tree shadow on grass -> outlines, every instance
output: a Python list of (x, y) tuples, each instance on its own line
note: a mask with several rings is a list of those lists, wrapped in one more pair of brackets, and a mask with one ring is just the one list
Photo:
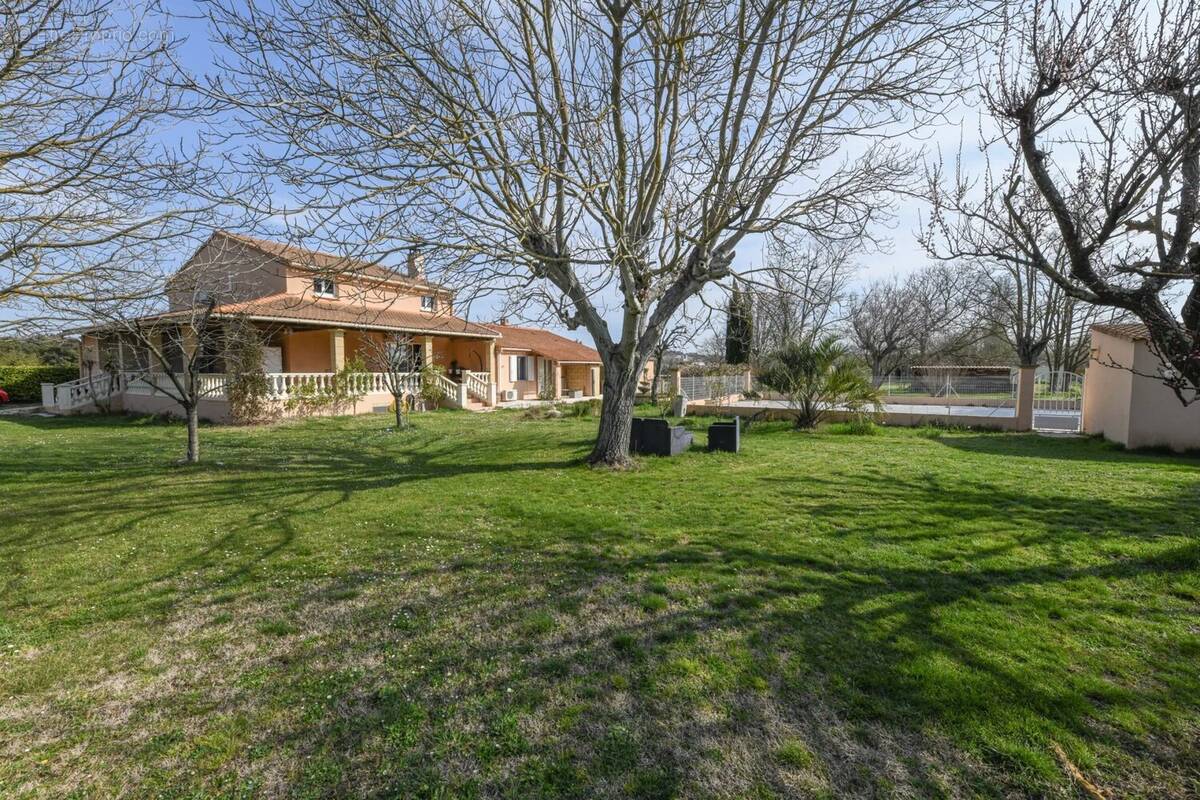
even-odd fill
[[(82, 424), (71, 418), (33, 419), (30, 426), (49, 432), (97, 427), (114, 433), (105, 464), (89, 463), (70, 447), (46, 446), (32, 460), (0, 464), (0, 484), (21, 486), (19, 502), (0, 503), (0, 561), (6, 573), (1, 585), (10, 600), (34, 611), (41, 606), (34, 600), (19, 601), (27, 560), (39, 558), (37, 551), (91, 546), (96, 541), (138, 530), (147, 531), (183, 513), (198, 530), (211, 526), (212, 533), (191, 549), (166, 556), (167, 568), (127, 577), (109, 572), (87, 586), (104, 586), (102, 599), (110, 619), (127, 614), (166, 613), (184, 596), (179, 582), (188, 575), (187, 592), (235, 585), (294, 545), (299, 520), (319, 519), (351, 501), (356, 494), (423, 486), (417, 491), (437, 493), (439, 481), (457, 481), (497, 473), (516, 474), (560, 470), (581, 464), (584, 442), (572, 441), (544, 460), (513, 459), (511, 449), (496, 446), (512, 437), (452, 440), (443, 437), (387, 436), (373, 431), (338, 437), (337, 420), (325, 420), (332, 434), (315, 446), (304, 430), (275, 429), (266, 450), (261, 440), (210, 440), (205, 461), (193, 466), (173, 466), (145, 455), (145, 445), (120, 434), (149, 427), (179, 428), (183, 426), (124, 418), (91, 419)], [(194, 576), (219, 567), (220, 576), (198, 586)], [(230, 552), (247, 552), (242, 561), (231, 564)], [(580, 452), (578, 457), (561, 458), (563, 452)]]
[[(318, 715), (263, 731), (268, 750), (292, 755), (292, 788), (316, 781), (327, 795), (415, 796), (438, 787), (485, 795), (660, 797), (768, 791), (790, 797), (809, 784), (841, 796), (872, 797), (891, 787), (926, 795), (1027, 793), (1068, 786), (1048, 752), (1050, 740), (1094, 754), (1127, 789), (1163, 788), (1159, 796), (1187, 796), (1186, 774), (1200, 765), (1194, 752), (1163, 730), (1156, 746), (1112, 722), (1130, 717), (1148, 722), (1171, 709), (1191, 707), (1200, 685), (1181, 668), (1178, 644), (1164, 634), (1178, 609), (1133, 609), (1121, 588), (1170, 587), (1200, 567), (1200, 543), (1178, 541), (1138, 557), (1100, 557), (1090, 564), (1061, 548), (1071, 541), (1099, 541), (1089, 522), (1126, 511), (1099, 502), (1046, 519), (1044, 502), (1030, 499), (1024, 516), (998, 506), (991, 514), (1017, 529), (1036, 520), (1047, 530), (1014, 533), (1039, 564), (1002, 559), (1008, 545), (960, 543), (971, 565), (851, 557), (822, 543), (790, 547), (730, 531), (695, 533), (687, 545), (629, 547), (620, 530), (568, 536), (558, 548), (487, 550), (432, 569), (372, 574), (308, 592), (297, 617), (315, 618), (349, 588), (361, 592), (344, 635), (326, 631), (278, 670), (278, 704), (298, 702), (320, 674), (340, 687)], [(981, 502), (985, 487), (929, 490), (917, 480), (907, 487), (941, 519)], [(776, 756), (783, 741), (802, 741), (814, 766), (803, 769)], [(523, 524), (552, 529), (574, 512), (560, 508), (523, 516)], [(638, 604), (652, 586), (666, 587), (666, 606), (650, 612)], [(1197, 515), (1183, 498), (1152, 500), (1155, 510)], [(895, 542), (902, 519), (859, 534)], [(850, 496), (816, 512), (837, 519), (853, 513)], [(1093, 620), (1120, 617), (1127, 622), (1107, 636), (1092, 629)], [(314, 760), (335, 766), (324, 779), (301, 766)], [(392, 667), (343, 672), (386, 655)], [(1132, 662), (1114, 654), (1123, 647), (1142, 651)]]
[[(763, 487), (758, 515), (704, 514), (676, 498), (675, 485), (701, 462), (677, 461), (648, 476), (604, 476), (655, 513), (656, 534), (605, 521), (590, 483), (563, 487), (557, 503), (495, 506), (493, 525), (514, 535), (463, 546), (454, 533), (413, 523), (429, 545), (334, 576), (290, 576), (257, 593), (241, 638), (270, 652), (267, 661), (222, 663), (221, 675), (177, 676), (166, 690), (131, 699), (133, 720), (182, 725), (174, 710), (199, 692), (228, 698), (208, 716), (185, 721), (200, 733), (234, 715), (250, 720), (244, 756), (207, 771), (198, 732), (163, 757), (129, 729), (90, 731), (120, 744), (180, 794), (219, 784), (223, 776), (269, 776), (269, 794), (322, 796), (655, 797), (686, 796), (1018, 796), (1072, 791), (1047, 749), (1058, 740), (1113, 789), (1162, 797), (1190, 796), (1200, 758), (1185, 736), (1200, 687), (1182, 627), (1196, 610), (1200, 515), (1196, 482), (1145, 488), (1134, 499), (1081, 492), (1077, 475), (1057, 487), (1031, 479), (1027, 490), (965, 473), (960, 466), (905, 475), (875, 464), (797, 479), (764, 473), (707, 489), (713, 508), (741, 509), (749, 482)], [(238, 468), (203, 467), (161, 499), (160, 513), (239, 506), (223, 535), (172, 555), (167, 570), (102, 583), (126, 616), (208, 614), (205, 630), (225, 630), (215, 594), (248, 590), (240, 581), (271, 568), (306, 518), (334, 511), (359, 491), (509, 471), (538, 473), (579, 463), (554, 457), (507, 464), (512, 451), (434, 439), (403, 446), (405, 462), (333, 436), (323, 451), (285, 436)], [(79, 538), (155, 521), (133, 490), (117, 487), (109, 520)], [(286, 619), (295, 631), (272, 644), (249, 622)], [(183, 636), (160, 646), (188, 664), (203, 644)], [(243, 485), (265, 465), (301, 464), (267, 485)], [(49, 533), (0, 545), (23, 550), (61, 543)], [(1000, 455), (1008, 445), (988, 436), (970, 454)], [(66, 489), (46, 487), (44, 502), (74, 503)], [(274, 537), (265, 549), (236, 546), (266, 531)], [(66, 507), (78, 524), (89, 502)]]
[(1053, 447), (1047, 447), (1049, 437), (1038, 434), (1015, 435), (1011, 434), (994, 434), (990, 435), (951, 435), (936, 437), (937, 442), (959, 451), (989, 456), (1046, 459), (1061, 461), (1091, 461), (1101, 463), (1120, 463), (1124, 465), (1139, 463), (1157, 467), (1171, 466), (1187, 470), (1194, 470), (1200, 466), (1200, 452), (1175, 453), (1165, 449), (1153, 449), (1129, 450), (1119, 445), (1094, 437), (1053, 437)]
[[(404, 668), (363, 677), (316, 727), (283, 727), (270, 732), (271, 748), (337, 761), (339, 779), (325, 788), (330, 793), (416, 794), (423, 782), (489, 795), (556, 796), (696, 796), (767, 789), (787, 797), (810, 779), (841, 796), (874, 797), (889, 787), (920, 794), (1001, 794), (1067, 787), (1048, 753), (1048, 742), (1135, 754), (1138, 761), (1113, 777), (1144, 791), (1167, 774), (1180, 781), (1200, 764), (1183, 742), (1160, 738), (1159, 751), (1107, 721), (1127, 714), (1151, 720), (1166, 709), (1192, 706), (1198, 679), (1154, 672), (1182, 657), (1158, 632), (1170, 612), (1148, 615), (1143, 639), (1126, 645), (1144, 648), (1141, 680), (1086, 672), (1087, 617), (1129, 613), (1124, 597), (1090, 597), (1085, 587), (1100, 584), (1166, 583), (1197, 568), (1200, 550), (1194, 541), (1141, 558), (1078, 566), (1066, 562), (948, 571), (929, 565), (852, 564), (816, 553), (782, 553), (743, 539), (727, 546), (711, 541), (640, 555), (614, 556), (612, 535), (596, 535), (552, 553), (526, 553), (518, 570), (485, 557), (457, 562), (449, 591), (365, 604), (356, 612), (363, 626), (402, 613), (410, 623), (378, 644), (421, 654)], [(393, 697), (415, 699), (423, 707), (417, 733), (394, 751), (376, 738), (394, 722)], [(638, 611), (635, 597), (649, 585), (679, 581), (708, 592), (682, 591), (657, 612)], [(800, 739), (815, 758), (809, 776), (775, 757), (782, 738)], [(311, 664), (345, 664), (345, 641), (310, 651)], [(506, 741), (505, 719), (528, 720), (521, 742)], [(377, 784), (378, 747), (397, 770)], [(578, 722), (563, 729), (556, 714), (579, 706)], [(527, 621), (547, 612), (555, 621), (550, 629), (530, 628)], [(1167, 784), (1158, 796), (1186, 796), (1185, 783)], [(1019, 643), (988, 625), (1027, 631)], [(712, 751), (721, 748), (747, 763), (723, 762)], [(427, 771), (447, 759), (463, 769)], [(1040, 596), (1072, 585), (1057, 602)]]

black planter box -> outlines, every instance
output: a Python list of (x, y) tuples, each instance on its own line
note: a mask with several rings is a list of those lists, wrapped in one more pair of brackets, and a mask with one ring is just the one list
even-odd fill
[(710, 425), (708, 429), (708, 451), (740, 452), (740, 417), (735, 417), (731, 422), (720, 422)]
[(682, 427), (669, 425), (665, 419), (641, 418), (634, 417), (632, 421), (630, 440), (630, 452), (636, 454), (670, 456), (678, 455), (689, 448), (693, 439), (692, 434)]

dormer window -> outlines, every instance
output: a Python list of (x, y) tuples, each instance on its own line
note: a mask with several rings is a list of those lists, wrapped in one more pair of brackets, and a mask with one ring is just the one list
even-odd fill
[(421, 296), (421, 311), (432, 312), (436, 311), (437, 307), (436, 297), (432, 295)]
[(318, 297), (337, 298), (337, 288), (335, 283), (331, 278), (318, 277), (313, 280), (313, 294)]

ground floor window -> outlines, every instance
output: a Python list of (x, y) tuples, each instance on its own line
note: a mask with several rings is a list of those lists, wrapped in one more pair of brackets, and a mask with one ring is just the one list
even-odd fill
[(518, 356), (514, 355), (509, 357), (509, 366), (510, 380), (515, 381), (527, 381), (532, 379), (532, 359), (528, 356)]

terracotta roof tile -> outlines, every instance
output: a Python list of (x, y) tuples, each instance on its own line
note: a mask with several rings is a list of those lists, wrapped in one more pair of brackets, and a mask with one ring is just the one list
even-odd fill
[(1117, 324), (1093, 324), (1091, 330), (1105, 334), (1134, 341), (1150, 339), (1147, 326), (1142, 323), (1121, 323)]
[(278, 294), (246, 301), (221, 305), (213, 310), (216, 316), (245, 315), (253, 319), (321, 323), (353, 327), (394, 330), (408, 332), (496, 338), (497, 334), (491, 329), (448, 314), (410, 312), (387, 308), (381, 309), (283, 294)]
[(600, 363), (600, 356), (596, 350), (576, 341), (546, 330), (506, 325), (490, 325), (500, 336), (499, 347), (532, 351), (556, 361), (565, 362)]
[(444, 286), (427, 280), (411, 277), (398, 269), (360, 259), (331, 254), (270, 240), (261, 239), (243, 234), (221, 230), (216, 234), (252, 247), (270, 256), (284, 260), (297, 269), (314, 270), (330, 270), (359, 275), (379, 280), (392, 281), (415, 287), (425, 287), (436, 290), (448, 291)]

